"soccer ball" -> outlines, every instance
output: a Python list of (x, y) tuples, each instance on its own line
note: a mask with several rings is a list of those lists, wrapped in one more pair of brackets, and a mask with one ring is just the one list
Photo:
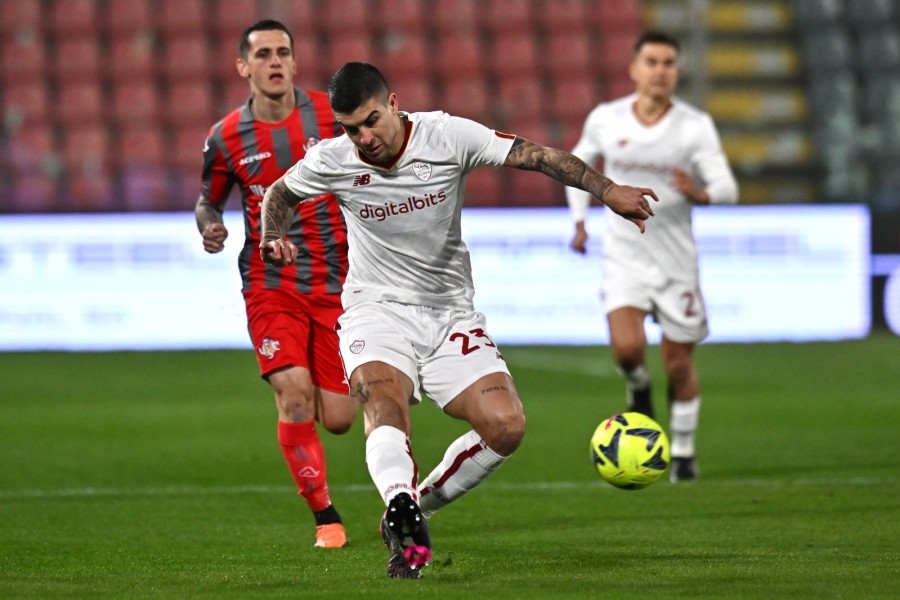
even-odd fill
[(598, 426), (591, 439), (591, 457), (600, 476), (615, 487), (630, 490), (641, 489), (650, 485), (660, 478), (670, 463), (670, 448), (668, 439), (662, 427), (648, 416), (635, 412), (627, 412), (613, 415)]

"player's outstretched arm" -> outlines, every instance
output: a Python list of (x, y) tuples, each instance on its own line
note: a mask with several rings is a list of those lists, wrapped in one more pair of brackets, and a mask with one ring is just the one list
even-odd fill
[(645, 228), (644, 221), (654, 214), (647, 196), (659, 201), (652, 189), (619, 185), (592, 168), (579, 158), (566, 151), (543, 146), (521, 137), (517, 137), (503, 165), (525, 170), (539, 171), (566, 185), (584, 190), (590, 193), (616, 213), (635, 224), (643, 232)]
[(298, 254), (298, 249), (287, 237), (293, 214), (293, 207), (300, 199), (288, 189), (282, 177), (268, 188), (262, 202), (261, 215), (262, 234), (259, 248), (262, 260), (280, 267), (288, 266), (294, 263)]

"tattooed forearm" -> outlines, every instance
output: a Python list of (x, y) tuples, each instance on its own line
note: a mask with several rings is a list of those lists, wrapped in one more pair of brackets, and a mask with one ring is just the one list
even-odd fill
[(288, 233), (293, 215), (293, 207), (297, 199), (280, 178), (266, 192), (262, 206), (262, 241), (267, 242), (284, 238)]
[(504, 165), (526, 170), (539, 171), (567, 186), (578, 188), (587, 191), (601, 200), (613, 182), (590, 167), (580, 159), (570, 153), (558, 149), (546, 147), (523, 138), (517, 138), (514, 143)]

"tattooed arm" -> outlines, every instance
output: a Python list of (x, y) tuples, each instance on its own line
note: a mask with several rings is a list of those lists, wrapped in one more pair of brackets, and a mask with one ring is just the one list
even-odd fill
[(539, 171), (565, 185), (581, 189), (590, 193), (622, 217), (636, 224), (643, 233), (645, 229), (645, 220), (655, 215), (646, 196), (659, 200), (651, 189), (619, 185), (589, 166), (585, 162), (568, 152), (544, 146), (517, 136), (503, 166), (513, 167), (524, 170)]
[(261, 210), (261, 219), (262, 233), (260, 245), (260, 254), (263, 261), (282, 267), (293, 264), (297, 257), (298, 249), (287, 237), (293, 215), (293, 206), (301, 199), (287, 188), (283, 176), (268, 188), (263, 200)]
[(195, 213), (197, 225), (202, 237), (204, 250), (209, 253), (217, 253), (224, 249), (224, 243), (228, 235), (228, 231), (224, 224), (222, 210), (222, 206), (211, 203), (205, 196), (201, 195), (198, 199), (195, 209)]

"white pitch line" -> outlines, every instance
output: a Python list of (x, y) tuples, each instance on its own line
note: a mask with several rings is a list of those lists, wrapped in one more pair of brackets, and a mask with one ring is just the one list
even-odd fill
[[(78, 488), (58, 489), (0, 490), (0, 500), (12, 500), (50, 498), (131, 497), (266, 494), (281, 494), (294, 492), (294, 488), (287, 486), (247, 485), (212, 487), (179, 486), (148, 488)], [(707, 479), (690, 485), (706, 487), (728, 486), (773, 487), (856, 486), (896, 484), (896, 479), (854, 477), (845, 479), (798, 479), (789, 481), (757, 478), (737, 479)], [(595, 488), (609, 490), (615, 489), (599, 480), (595, 481), (488, 482), (484, 485), (488, 488), (519, 491), (545, 491)], [(372, 493), (375, 489), (372, 484), (329, 485), (330, 490), (346, 493)]]

